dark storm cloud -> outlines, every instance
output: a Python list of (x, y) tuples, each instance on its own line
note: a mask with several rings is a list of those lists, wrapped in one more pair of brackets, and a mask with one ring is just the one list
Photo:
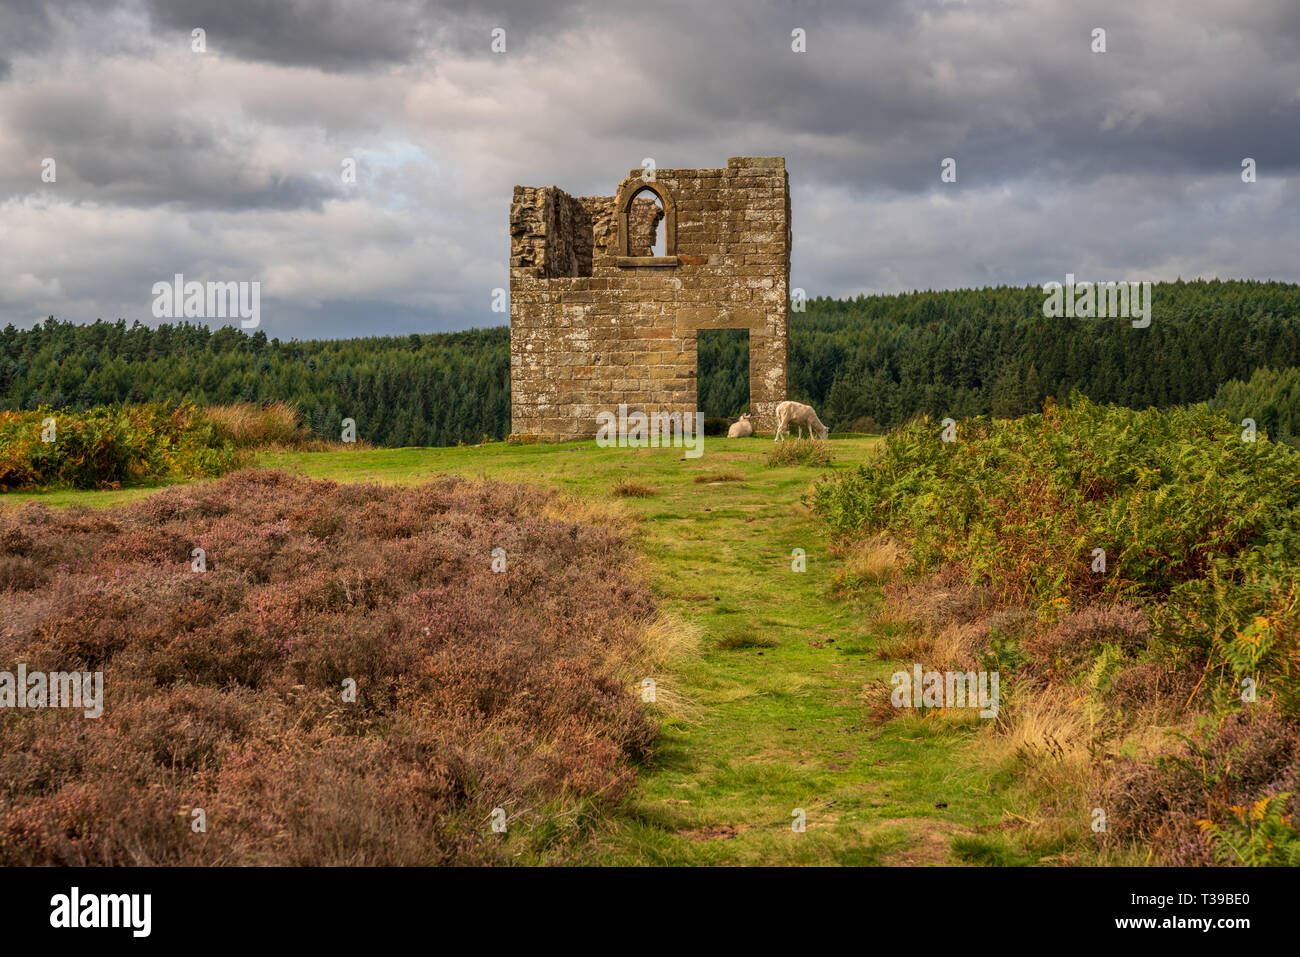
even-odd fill
[[(133, 104), (104, 89), (60, 89), (21, 100), (9, 114), (9, 131), (35, 158), (48, 156), (56, 159), (60, 195), (70, 199), (92, 199), (98, 202), (145, 207), (169, 204), (198, 209), (234, 209), (318, 207), (325, 198), (342, 193), (338, 182), (288, 166), (278, 169), (257, 161), (257, 138), (246, 131), (236, 131), (200, 111), (161, 114), (133, 108)], [(23, 192), (21, 183), (6, 184), (6, 177), (0, 177), (0, 187), (10, 184), (15, 192)]]
[(215, 0), (146, 0), (146, 7), (157, 30), (189, 35), (194, 28), (204, 28), (210, 48), (253, 61), (318, 68), (325, 71), (364, 72), (412, 62), (435, 50), (487, 50), (492, 27), (501, 26), (509, 32), (517, 30), (515, 44), (526, 44), (530, 39), (565, 27), (580, 8), (579, 3), (515, 1), (484, 4), (475, 0)]
[[(643, 7), (626, 26), (628, 34), (646, 38), (626, 49), (631, 66), (654, 78), (653, 98), (670, 104), (679, 127), (713, 126), (746, 144), (769, 141), (801, 160), (804, 173), (827, 181), (912, 191), (934, 189), (941, 158), (956, 157), (963, 180), (984, 185), (1024, 178), (1050, 167), (1078, 181), (1128, 170), (1228, 172), (1246, 155), (1264, 154), (1275, 171), (1300, 168), (1300, 99), (1294, 53), (1300, 41), (1300, 6), (1236, 20), (1235, 5), (1154, 4), (1141, 15), (1122, 2), (1078, 8), (1038, 4), (1049, 17), (1014, 17), (1009, 7), (993, 4), (889, 4), (868, 10), (846, 3), (836, 15), (821, 6), (812, 18), (774, 4), (763, 18), (737, 18), (721, 4), (692, 6), (691, 28), (674, 35), (661, 5)], [(791, 55), (788, 26), (807, 29), (807, 54)], [(1091, 52), (1091, 30), (1098, 25), (1107, 31), (1107, 53)], [(635, 129), (641, 118), (630, 109), (618, 128)]]
[(137, 48), (146, 31), (137, 19), (134, 31), (120, 32), (114, 27), (132, 19), (138, 11), (138, 4), (133, 0), (106, 3), (99, 0), (0, 0), (0, 82), (10, 77), (14, 60), (21, 56), (36, 56), (58, 48), (70, 32), (82, 28), (95, 41), (83, 48), (83, 52), (103, 55)]
[(0, 5), (0, 62), (7, 67), (11, 53), (20, 50), (39, 50), (50, 33), (50, 15), (55, 6), (36, 0), (4, 0)]
[(203, 28), (209, 49), (240, 58), (296, 66), (309, 66), (329, 71), (365, 70), (413, 59), (427, 31), (421, 4), (402, 0), (146, 0), (145, 6), (157, 31), (183, 35), (176, 41), (188, 44), (192, 29)]

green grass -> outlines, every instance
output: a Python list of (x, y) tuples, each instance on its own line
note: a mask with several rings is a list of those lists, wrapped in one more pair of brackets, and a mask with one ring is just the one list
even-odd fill
[(66, 507), (74, 505), (104, 508), (145, 497), (172, 483), (161, 483), (157, 485), (140, 485), (120, 489), (102, 490), (55, 489), (36, 491), (13, 491), (0, 493), (0, 508), (7, 505), (15, 506), (30, 502), (37, 502), (52, 507)]
[[(591, 861), (610, 864), (854, 864), (1033, 863), (1036, 856), (1000, 834), (996, 841), (979, 836), (998, 827), (1010, 802), (1006, 781), (979, 761), (979, 722), (905, 716), (884, 725), (874, 724), (861, 697), (863, 684), (888, 678), (902, 663), (876, 660), (869, 616), (876, 595), (856, 601), (827, 597), (839, 561), (828, 554), (826, 536), (799, 500), (814, 477), (851, 468), (871, 456), (879, 440), (860, 438), (836, 440), (832, 468), (767, 467), (770, 440), (709, 438), (702, 458), (685, 460), (680, 449), (600, 449), (592, 442), (515, 446), (498, 443), (478, 447), (264, 453), (258, 463), (340, 482), (420, 483), (440, 473), (553, 486), (583, 498), (613, 502), (612, 487), (627, 480), (659, 489), (654, 497), (616, 499), (641, 519), (635, 540), (664, 609), (701, 626), (703, 651), (671, 680), (694, 704), (692, 720), (668, 721), (630, 804), (595, 827)], [(4, 500), (109, 505), (149, 491), (134, 490), (4, 496)], [(692, 480), (701, 473), (740, 472), (745, 480), (703, 485)], [(806, 550), (807, 572), (791, 571), (791, 552)], [(792, 811), (806, 811), (806, 832), (792, 831)]]

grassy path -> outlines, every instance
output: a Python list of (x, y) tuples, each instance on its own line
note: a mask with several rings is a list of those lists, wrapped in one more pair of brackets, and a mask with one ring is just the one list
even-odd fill
[[(770, 443), (759, 440), (709, 440), (704, 457), (689, 461), (674, 449), (599, 449), (593, 443), (269, 456), (265, 462), (336, 480), (420, 481), (432, 471), (549, 484), (584, 497), (609, 501), (614, 483), (632, 481), (659, 489), (655, 496), (623, 500), (642, 518), (637, 544), (647, 558), (653, 585), (664, 607), (703, 629), (702, 654), (669, 681), (695, 703), (692, 720), (669, 722), (628, 814), (614, 819), (600, 840), (603, 863), (804, 863), (808, 864), (949, 863), (951, 838), (998, 824), (1002, 808), (989, 783), (965, 759), (973, 726), (906, 719), (876, 726), (868, 716), (861, 686), (890, 676), (898, 664), (876, 660), (866, 606), (826, 597), (838, 564), (826, 553), (824, 538), (798, 499), (820, 470), (766, 467), (764, 459)], [(846, 468), (870, 456), (873, 440), (833, 441), (837, 468)], [(739, 473), (745, 480), (698, 484), (697, 475)], [(806, 550), (807, 571), (792, 572), (793, 549)], [(807, 815), (803, 834), (792, 829), (796, 807)]]
[[(624, 500), (642, 519), (636, 541), (663, 607), (702, 629), (701, 655), (664, 681), (692, 701), (689, 719), (669, 721), (629, 808), (600, 825), (595, 859), (618, 864), (932, 864), (953, 862), (952, 841), (992, 830), (1002, 820), (1002, 787), (973, 758), (976, 724), (904, 717), (882, 725), (870, 719), (862, 687), (910, 664), (877, 660), (867, 604), (827, 597), (838, 563), (827, 554), (824, 538), (798, 499), (821, 470), (766, 467), (764, 460), (770, 441), (709, 439), (704, 457), (687, 461), (679, 449), (599, 449), (591, 442), (551, 445), (265, 454), (261, 463), (338, 481), (421, 482), (438, 473), (552, 485), (585, 498), (609, 501), (613, 484), (630, 481), (655, 487), (656, 496)], [(837, 468), (847, 468), (871, 455), (873, 439), (832, 441)], [(134, 492), (68, 493), (83, 503), (110, 504)], [(697, 475), (737, 472), (744, 480), (697, 484)], [(792, 571), (792, 551), (806, 550), (807, 571)], [(806, 831), (792, 830), (796, 808), (806, 814)]]

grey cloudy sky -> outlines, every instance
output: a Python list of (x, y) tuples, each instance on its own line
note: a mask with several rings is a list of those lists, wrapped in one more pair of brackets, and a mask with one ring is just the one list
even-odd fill
[[(182, 272), (187, 279), (262, 282), (262, 326), (269, 336), (308, 338), (436, 331), (504, 323), (491, 309), (493, 288), (508, 285), (508, 209), (513, 184), (558, 185), (574, 194), (611, 194), (620, 178), (650, 156), (660, 168), (724, 166), (729, 155), (785, 155), (791, 176), (795, 244), (792, 284), (816, 296), (1084, 279), (1265, 278), (1300, 281), (1300, 4), (1293, 0), (856, 0), (666, 0), (545, 2), (474, 0), (0, 0), (0, 322), (26, 326), (49, 314), (79, 322), (121, 318), (151, 322), (152, 284)], [(943, 157), (957, 160), (957, 183), (939, 182)], [(1242, 183), (1242, 158), (1257, 160), (1258, 182)], [(345, 156), (359, 164), (355, 186), (339, 176)], [(791, 51), (792, 29), (807, 30), (807, 53)], [(191, 52), (192, 29), (206, 30), (207, 53)], [(1106, 29), (1107, 53), (1090, 51), (1095, 27)], [(506, 53), (490, 50), (493, 28), (506, 29)], [(57, 182), (40, 180), (45, 157), (56, 160)]]

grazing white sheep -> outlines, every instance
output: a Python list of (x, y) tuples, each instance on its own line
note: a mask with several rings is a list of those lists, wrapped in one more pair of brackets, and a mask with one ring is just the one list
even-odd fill
[(747, 413), (742, 415), (738, 421), (730, 425), (728, 432), (728, 438), (736, 438), (753, 436), (754, 431), (750, 414)]
[(810, 438), (815, 433), (822, 439), (826, 439), (830, 430), (821, 422), (814, 409), (808, 405), (788, 400), (780, 403), (777, 407), (777, 427), (774, 441), (782, 441), (791, 426), (798, 427), (798, 436), (802, 438), (802, 429), (807, 426)]

